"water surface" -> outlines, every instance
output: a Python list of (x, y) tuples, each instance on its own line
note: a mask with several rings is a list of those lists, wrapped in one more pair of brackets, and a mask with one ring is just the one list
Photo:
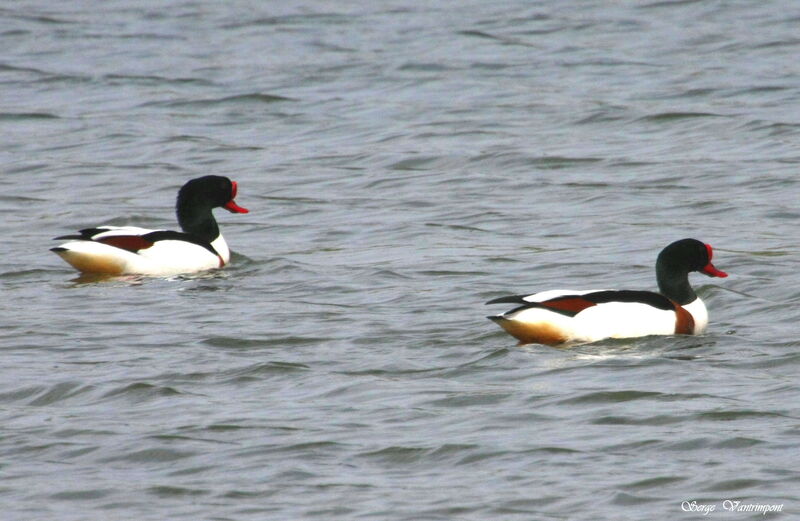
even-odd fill
[[(723, 501), (784, 506), (779, 518), (797, 517), (800, 419), (797, 240), (800, 99), (797, 26), (800, 10), (793, 2), (508, 2), (501, 6), (469, 1), (437, 6), (396, 2), (108, 2), (84, 1), (65, 4), (26, 0), (0, 9), (0, 61), (0, 209), (6, 252), (0, 260), (4, 320), (0, 328), (0, 462), (4, 519), (139, 519), (623, 520), (704, 518), (681, 504), (716, 505), (714, 519), (751, 519), (761, 514), (727, 512)], [(654, 289), (654, 260), (662, 246), (687, 236), (714, 244), (716, 265), (732, 275), (726, 279), (691, 279), (711, 311), (707, 335), (608, 341), (567, 350), (517, 345), (485, 317), (491, 297), (560, 287)], [(52, 237), (97, 224), (174, 227), (174, 194), (186, 179), (212, 173), (238, 180), (245, 216), (217, 212), (235, 259), (222, 273), (168, 279), (85, 281), (49, 252)]]

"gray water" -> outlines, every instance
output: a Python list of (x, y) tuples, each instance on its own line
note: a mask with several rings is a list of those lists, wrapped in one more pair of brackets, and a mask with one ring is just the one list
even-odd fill
[[(795, 519), (800, 513), (800, 372), (797, 172), (800, 161), (800, 5), (793, 1), (737, 2), (456, 2), (40, 1), (6, 2), (0, 9), (0, 227), (6, 252), (0, 259), (3, 319), (0, 328), (0, 517), (5, 520), (294, 520), (298, 519), (495, 520)], [(692, 236), (715, 246), (715, 264), (732, 275), (727, 279), (691, 278), (711, 313), (709, 332), (702, 336), (606, 341), (574, 348), (520, 347), (484, 316), (505, 309), (482, 304), (498, 296), (557, 288), (655, 288), (653, 261), (663, 245)], [(239, 182), (239, 201), (251, 214), (216, 214), (234, 255), (230, 268), (206, 275), (163, 279), (85, 280), (49, 251), (55, 236), (100, 223), (175, 228), (174, 195), (185, 180), (213, 172)], [(783, 509), (776, 513), (730, 512), (734, 501)]]

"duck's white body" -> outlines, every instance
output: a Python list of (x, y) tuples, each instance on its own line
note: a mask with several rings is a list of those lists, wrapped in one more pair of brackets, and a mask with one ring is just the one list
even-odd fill
[[(680, 322), (681, 315), (674, 309), (663, 309), (641, 302), (607, 302), (589, 306), (572, 316), (543, 307), (526, 307), (508, 312), (491, 318), (507, 331), (525, 343), (568, 344), (595, 342), (607, 338), (630, 338), (654, 335), (672, 335), (678, 333), (702, 334), (708, 325), (708, 313), (702, 300), (698, 297), (691, 303), (681, 307), (692, 316), (691, 331), (685, 329), (690, 325)], [(526, 302), (545, 303), (550, 300), (572, 295), (579, 296), (610, 290), (550, 290), (523, 297)]]
[(140, 239), (146, 247), (136, 250), (126, 249), (113, 245), (116, 240), (118, 244), (124, 241), (134, 245), (136, 238), (145, 237), (150, 234), (167, 230), (153, 230), (135, 227), (120, 227), (105, 226), (97, 228), (103, 231), (92, 236), (90, 240), (76, 240), (65, 243), (54, 249), (59, 256), (79, 271), (87, 273), (101, 273), (115, 275), (126, 275), (133, 274), (151, 276), (168, 276), (185, 273), (193, 273), (223, 267), (230, 261), (230, 251), (222, 235), (210, 243), (216, 254), (205, 247), (185, 240), (165, 239), (153, 241), (149, 247), (147, 239)]
[(225, 266), (230, 261), (230, 251), (212, 214), (214, 208), (221, 207), (235, 213), (248, 213), (246, 209), (239, 206), (233, 201), (237, 191), (237, 184), (224, 176), (206, 176), (188, 181), (180, 190), (177, 202), (178, 221), (184, 231), (154, 230), (131, 226), (103, 226), (81, 230), (78, 234), (59, 237), (70, 240), (51, 250), (80, 272), (117, 275), (169, 276), (179, 274), (200, 272)]
[(656, 270), (660, 293), (645, 291), (615, 290), (551, 290), (525, 296), (513, 296), (494, 299), (488, 303), (511, 303), (517, 306), (506, 313), (488, 317), (522, 343), (537, 343), (553, 345), (594, 342), (606, 338), (630, 338), (652, 335), (701, 334), (707, 329), (708, 313), (704, 303), (691, 288), (688, 281), (689, 272), (696, 271), (715, 277), (727, 277), (725, 273), (715, 268), (711, 262), (713, 254), (711, 247), (694, 239), (684, 239), (668, 245), (659, 255), (656, 265)]

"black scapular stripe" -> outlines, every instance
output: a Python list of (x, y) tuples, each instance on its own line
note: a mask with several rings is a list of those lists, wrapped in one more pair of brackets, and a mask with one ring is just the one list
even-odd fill
[(168, 230), (158, 230), (142, 235), (142, 238), (154, 242), (161, 240), (174, 240), (188, 242), (203, 247), (213, 254), (219, 256), (218, 252), (213, 247), (210, 243), (192, 234)]
[[(219, 254), (210, 243), (192, 234), (188, 233), (169, 230), (157, 230), (140, 236), (143, 239), (152, 242), (163, 240), (175, 240), (187, 242), (203, 247), (213, 254), (218, 256)], [(95, 235), (111, 231), (107, 228), (97, 227), (99, 228), (88, 228), (79, 230), (79, 234), (67, 235), (56, 237), (53, 240), (84, 240), (91, 241)]]
[(524, 304), (529, 302), (524, 300), (524, 295), (517, 295), (513, 296), (507, 296), (494, 299), (487, 302), (484, 304), (487, 305), (501, 303), (505, 303)]
[(74, 234), (55, 237), (54, 240), (92, 240), (92, 237), (97, 234), (109, 231), (108, 229), (104, 228), (88, 228), (79, 230), (78, 234)]
[(658, 293), (649, 291), (631, 290), (606, 290), (583, 294), (572, 294), (562, 295), (543, 302), (532, 302), (526, 301), (519, 296), (503, 297), (486, 303), (520, 303), (523, 304), (505, 313), (506, 316), (525, 309), (536, 308), (544, 309), (570, 317), (574, 317), (583, 310), (576, 311), (568, 309), (561, 309), (554, 305), (560, 301), (575, 299), (581, 299), (594, 304), (600, 304), (614, 302), (637, 303), (648, 305), (663, 310), (675, 310), (675, 305), (670, 299)]
[(675, 310), (673, 302), (668, 298), (656, 292), (635, 290), (607, 290), (586, 294), (579, 297), (598, 304), (612, 302), (640, 303), (664, 310)]

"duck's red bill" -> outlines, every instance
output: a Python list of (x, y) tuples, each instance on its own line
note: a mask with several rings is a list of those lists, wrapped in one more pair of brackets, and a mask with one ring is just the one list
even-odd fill
[(712, 263), (708, 263), (705, 267), (700, 270), (700, 272), (712, 277), (717, 277), (724, 278), (728, 276), (728, 274), (716, 268)]
[(241, 207), (236, 204), (234, 200), (231, 200), (223, 206), (225, 209), (233, 213), (249, 213), (249, 210), (245, 208)]
[(249, 213), (249, 210), (246, 209), (237, 205), (234, 200), (237, 194), (238, 190), (238, 184), (234, 181), (232, 181), (231, 194), (231, 200), (222, 206), (227, 210), (233, 213)]
[(711, 262), (713, 255), (713, 250), (710, 244), (705, 244), (707, 252), (708, 258), (708, 263), (705, 267), (700, 270), (700, 272), (712, 277), (717, 277), (724, 278), (728, 276), (728, 274), (716, 268)]

